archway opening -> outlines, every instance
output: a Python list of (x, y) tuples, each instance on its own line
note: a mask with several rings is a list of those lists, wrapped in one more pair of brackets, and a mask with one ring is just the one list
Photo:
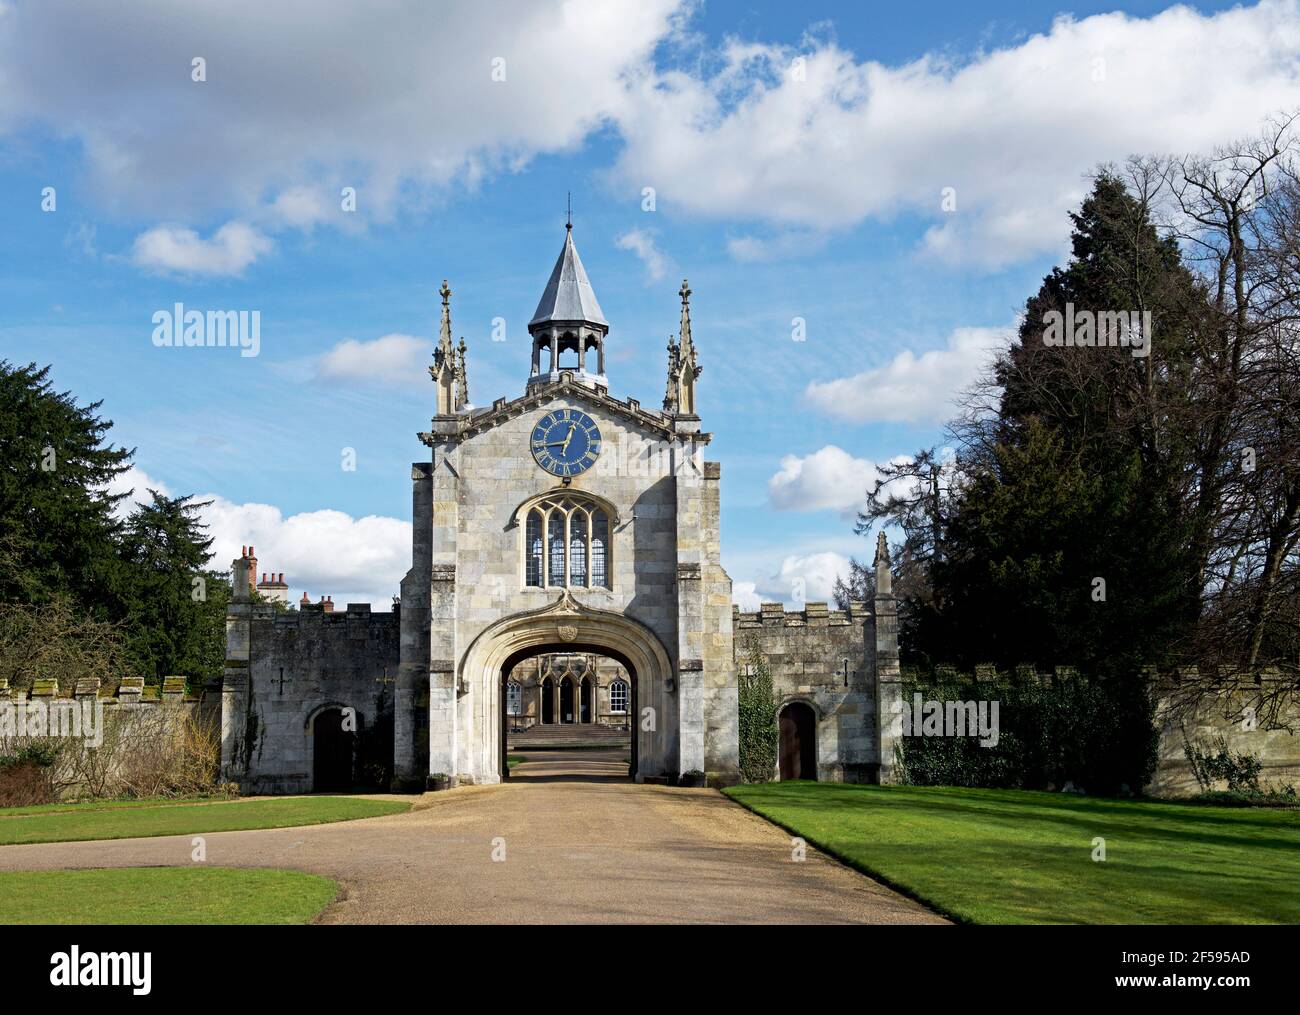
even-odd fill
[(318, 792), (336, 792), (351, 789), (354, 782), (354, 748), (356, 737), (353, 731), (345, 729), (344, 713), (341, 707), (326, 708), (315, 716), (312, 726), (313, 756), (313, 791)]
[(567, 725), (575, 723), (574, 706), (574, 682), (572, 676), (566, 676), (561, 680), (560, 691), (560, 722)]
[[(555, 681), (548, 676), (543, 681), (540, 688), (540, 709), (539, 713), (540, 721), (547, 726), (555, 723)], [(514, 722), (525, 730), (528, 725), (528, 716), (521, 712)]]
[(781, 780), (817, 780), (815, 732), (816, 728), (816, 716), (811, 706), (804, 702), (794, 700), (782, 708), (779, 715), (780, 747), (779, 754), (779, 775)]
[(637, 673), (628, 659), (596, 646), (561, 644), (524, 649), (507, 659), (500, 674), (506, 713), (503, 717), (500, 776), (577, 781), (635, 778), (637, 767), (637, 744), (633, 732)]

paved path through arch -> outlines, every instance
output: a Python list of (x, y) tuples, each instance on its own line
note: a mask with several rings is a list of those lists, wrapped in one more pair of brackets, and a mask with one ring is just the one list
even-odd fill
[[(944, 921), (918, 904), (810, 849), (804, 862), (792, 862), (789, 835), (714, 791), (638, 785), (611, 777), (621, 760), (587, 752), (550, 755), (504, 785), (465, 788), (423, 796), (412, 813), (326, 825), (206, 834), (209, 865), (289, 868), (323, 874), (340, 882), (345, 892), (320, 918), (323, 923), (485, 922), (490, 923), (612, 922), (939, 923)], [(0, 870), (190, 864), (191, 836), (0, 847)], [(505, 862), (493, 862), (493, 840), (504, 840)]]

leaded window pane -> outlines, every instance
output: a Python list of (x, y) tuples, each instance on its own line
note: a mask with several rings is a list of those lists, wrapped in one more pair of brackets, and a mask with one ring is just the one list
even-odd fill
[(526, 539), (526, 582), (528, 586), (538, 587), (542, 586), (543, 560), (544, 551), (542, 533), (543, 518), (539, 510), (530, 510), (527, 518)]
[(548, 545), (549, 565), (548, 585), (562, 587), (565, 583), (565, 517), (561, 512), (555, 511), (550, 514), (549, 525)]
[(607, 516), (604, 511), (597, 509), (592, 514), (591, 560), (590, 562), (592, 587), (610, 588), (607, 561), (607, 549), (609, 536)]
[(575, 510), (570, 517), (570, 544), (569, 578), (571, 586), (581, 587), (587, 585), (587, 560), (588, 518), (583, 510)]

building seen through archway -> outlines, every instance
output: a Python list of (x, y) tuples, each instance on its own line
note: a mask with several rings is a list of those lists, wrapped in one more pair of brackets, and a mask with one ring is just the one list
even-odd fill
[(623, 665), (612, 658), (589, 652), (546, 652), (517, 662), (506, 676), (503, 694), (508, 751), (589, 748), (619, 749), (624, 757), (630, 756), (633, 697), (633, 677)]

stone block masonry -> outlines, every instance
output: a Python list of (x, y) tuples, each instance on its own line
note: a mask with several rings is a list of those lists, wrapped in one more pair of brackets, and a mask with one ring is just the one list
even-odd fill
[[(223, 709), (223, 777), (247, 793), (301, 793), (313, 790), (316, 725), (324, 714), (351, 709), (356, 722), (352, 744), (354, 781), (359, 785), (392, 771), (394, 705), (399, 668), (400, 612), (373, 613), (368, 604), (348, 604), (346, 611), (327, 613), (318, 605), (305, 606), (297, 612), (278, 612), (270, 605), (254, 605), (237, 596), (231, 601), (227, 632), (228, 652)], [(237, 574), (248, 564), (237, 560), (233, 566)]]

